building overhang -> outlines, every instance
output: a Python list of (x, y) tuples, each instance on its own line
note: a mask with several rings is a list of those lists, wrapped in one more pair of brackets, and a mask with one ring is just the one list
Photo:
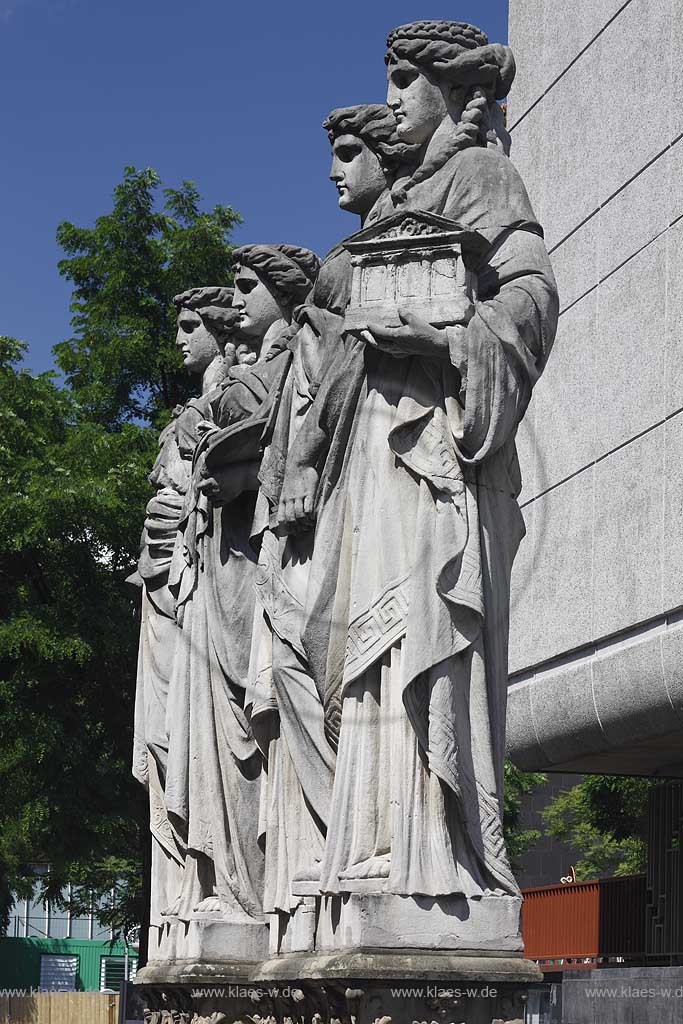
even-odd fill
[(508, 695), (507, 736), (508, 756), (521, 769), (530, 771), (641, 775), (683, 778), (683, 615), (677, 611), (595, 644), (511, 677)]

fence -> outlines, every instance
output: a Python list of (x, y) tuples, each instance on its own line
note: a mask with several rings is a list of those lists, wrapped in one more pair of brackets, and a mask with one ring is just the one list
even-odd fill
[(642, 958), (646, 952), (646, 913), (647, 901), (645, 876), (632, 876), (525, 890), (522, 915), (525, 954), (528, 958), (540, 961), (574, 961), (570, 964), (575, 970), (578, 961), (589, 961), (586, 966), (594, 965), (595, 961)]
[(119, 995), (96, 992), (43, 992), (25, 996), (11, 995), (0, 995), (0, 1024), (117, 1024)]

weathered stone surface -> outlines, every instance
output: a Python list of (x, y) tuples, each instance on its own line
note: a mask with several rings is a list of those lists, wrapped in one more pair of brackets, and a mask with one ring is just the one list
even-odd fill
[[(594, 462), (601, 450), (602, 440), (596, 431), (596, 375), (597, 351), (600, 346), (596, 341), (596, 321), (598, 306), (598, 292), (593, 291), (559, 318), (557, 343), (553, 358), (535, 392), (536, 417), (534, 423), (533, 475), (535, 495), (541, 494)], [(525, 475), (529, 472), (527, 460), (522, 463)], [(527, 453), (521, 449), (521, 458)]]
[(661, 581), (663, 545), (662, 525), (664, 452), (663, 446), (664, 430), (660, 427), (612, 454), (595, 466), (595, 528), (593, 542), (593, 611), (592, 636), (597, 638), (608, 635), (662, 613)]
[[(670, 416), (683, 408), (683, 262), (680, 258), (681, 248), (683, 244), (683, 220), (678, 220), (667, 233), (667, 280), (665, 306), (666, 316), (665, 387), (666, 414)], [(675, 150), (676, 156), (676, 180), (680, 181), (683, 188), (683, 143), (679, 143)], [(679, 217), (683, 216), (683, 198), (680, 209)]]
[(683, 726), (683, 630), (679, 615), (670, 620), (666, 616), (645, 627), (635, 627), (620, 636), (596, 645), (582, 659), (540, 669), (512, 684), (509, 693), (508, 747), (516, 763), (528, 769), (550, 767), (571, 771), (623, 773), (658, 771), (680, 777), (683, 773), (680, 736)]
[(533, 562), (535, 547), (535, 502), (522, 508), (526, 530), (526, 535), (521, 542), (515, 562), (511, 579), (510, 614), (510, 642), (508, 662), (511, 673), (526, 666), (532, 638), (532, 618), (528, 613), (528, 608), (533, 606)]
[[(671, 97), (674, 68), (670, 60), (671, 52), (672, 7), (671, 0), (636, 0), (626, 7), (585, 58), (584, 75), (590, 88), (597, 88), (600, 97), (601, 127), (599, 143), (601, 154), (600, 189), (602, 203), (636, 174), (672, 141), (670, 103), (662, 97)], [(624, 90), (636, 97), (638, 106), (649, 111), (649, 116), (636, 132), (628, 131), (628, 144), (625, 144), (624, 126), (615, 109), (615, 98)]]
[[(536, 214), (508, 154), (509, 138), (498, 101), (506, 97), (516, 69), (510, 51), (471, 25), (439, 21), (400, 26), (388, 36), (388, 103), (335, 109), (325, 122), (333, 152), (331, 173), (342, 208), (361, 216), (362, 228), (331, 252), (322, 269), (314, 253), (293, 245), (247, 245), (236, 249), (231, 356), (246, 358), (187, 405), (194, 418), (172, 434), (187, 474), (182, 495), (175, 495), (165, 608), (175, 646), (150, 640), (153, 655), (169, 654), (155, 736), (143, 728), (141, 743), (153, 766), (159, 841), (171, 858), (155, 923), (153, 981), (160, 963), (169, 962), (173, 979), (228, 975), (272, 952), (279, 958), (351, 950), (521, 955), (520, 895), (506, 852), (502, 816), (510, 571), (522, 533), (515, 440), (554, 341), (559, 313), (556, 285)], [(470, 1022), (518, 1019), (522, 1003), (490, 993), (461, 1007)], [(538, 977), (520, 958), (512, 969), (496, 958), (493, 977), (510, 984)], [(185, 309), (180, 329), (192, 335), (213, 312)], [(558, 159), (559, 134), (549, 122), (546, 165)], [(554, 594), (553, 575), (539, 584), (539, 608)], [(470, 959), (466, 968), (487, 980), (490, 964)], [(553, 529), (560, 529), (553, 492), (546, 498)], [(196, 1024), (224, 1012), (201, 1004)], [(525, 436), (530, 459), (535, 445), (533, 413)], [(355, 1019), (366, 1019), (359, 990)], [(543, 650), (537, 623), (529, 639)], [(555, 598), (552, 615), (566, 612)]]
[(487, 896), (472, 902), (461, 896), (436, 897), (351, 894), (322, 900), (315, 948), (322, 951), (332, 950), (379, 949), (452, 951), (523, 952), (520, 931), (521, 897)]
[(624, 5), (624, 0), (604, 0), (600, 3), (566, 5), (559, 0), (510, 0), (510, 44), (516, 54), (520, 70), (510, 97), (511, 121), (513, 125), (553, 84), (594, 40)]
[(529, 699), (531, 704), (534, 727), (541, 747), (550, 765), (566, 762), (580, 755), (608, 749), (610, 741), (604, 736), (600, 718), (596, 714), (593, 687), (593, 661), (585, 660), (575, 665), (568, 665), (553, 678), (553, 672), (548, 673), (543, 686), (529, 685)]
[(553, 253), (552, 259), (561, 302), (561, 312), (564, 316), (566, 310), (584, 297), (598, 285), (598, 256), (599, 220), (597, 216), (592, 216), (574, 231)]
[(593, 490), (594, 468), (590, 468), (546, 493), (535, 502), (536, 506), (532, 625), (532, 641), (528, 654), (528, 665), (541, 662), (588, 642), (592, 635), (592, 607), (591, 596), (593, 569), (592, 547), (593, 525)]

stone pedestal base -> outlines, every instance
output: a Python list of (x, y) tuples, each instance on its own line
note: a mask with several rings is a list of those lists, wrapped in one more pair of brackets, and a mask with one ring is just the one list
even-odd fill
[(338, 954), (292, 954), (276, 956), (252, 969), (246, 982), (223, 970), (222, 964), (196, 966), (194, 975), (167, 968), (166, 984), (149, 966), (141, 971), (135, 984), (147, 1009), (145, 1017), (149, 1024), (235, 1024), (248, 1018), (266, 1024), (282, 1024), (287, 1018), (294, 1024), (408, 1024), (413, 1021), (442, 1021), (457, 1024), (522, 1024), (529, 989), (543, 981), (538, 967), (519, 956), (468, 956), (434, 952), (355, 952)]
[(156, 948), (151, 946), (149, 963), (139, 974), (141, 981), (155, 984), (164, 981), (183, 982), (204, 977), (248, 980), (250, 971), (269, 954), (269, 930), (266, 924), (247, 919), (234, 921), (216, 920), (215, 916), (197, 916), (189, 922), (172, 921), (160, 930)]
[(387, 894), (373, 895), (350, 894), (340, 897), (321, 898), (315, 944), (315, 951), (341, 951), (354, 949), (464, 951), (521, 953), (523, 949), (521, 934), (521, 898), (488, 896), (478, 900), (468, 900), (463, 897), (406, 897)]

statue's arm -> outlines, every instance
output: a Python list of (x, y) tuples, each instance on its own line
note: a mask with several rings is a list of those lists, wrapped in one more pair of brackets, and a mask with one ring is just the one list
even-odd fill
[(492, 250), (479, 272), (479, 296), (474, 315), (466, 327), (447, 328), (451, 366), (457, 371), (454, 386), (462, 410), (456, 438), (462, 459), (467, 462), (478, 463), (504, 444), (514, 433), (528, 406), (532, 390), (544, 367), (556, 333), (559, 305), (556, 284), (543, 238), (531, 231), (515, 230), (506, 235)]

